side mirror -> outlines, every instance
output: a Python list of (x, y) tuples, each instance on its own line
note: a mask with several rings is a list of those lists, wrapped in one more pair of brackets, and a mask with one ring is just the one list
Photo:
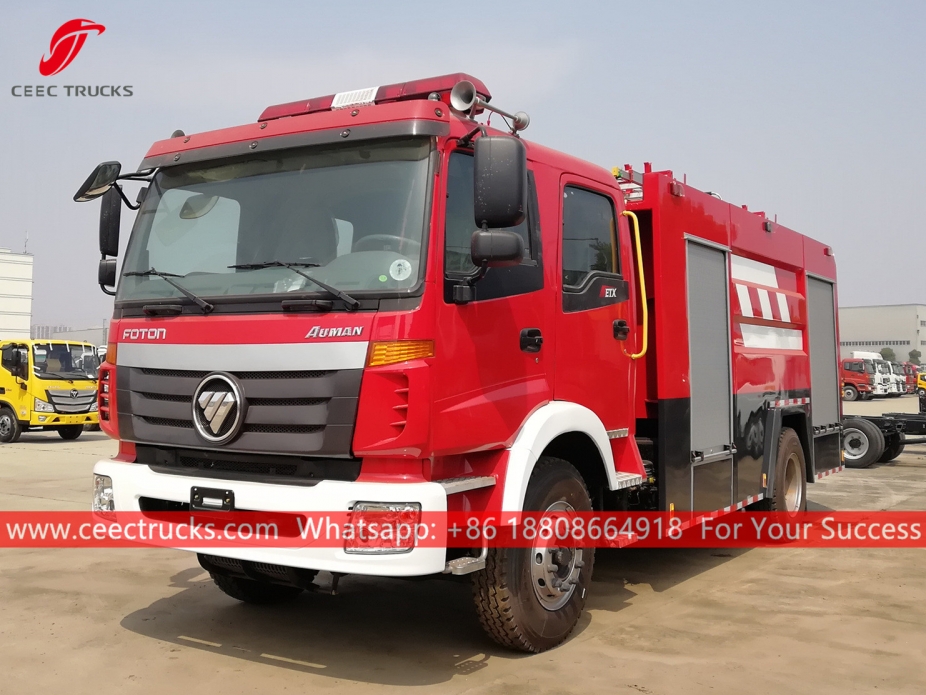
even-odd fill
[(13, 376), (24, 380), (28, 379), (28, 356), (23, 348), (17, 348), (13, 350), (12, 361), (12, 368), (11, 372)]
[(518, 226), (523, 220), (526, 212), (527, 172), (526, 148), (520, 139), (510, 136), (483, 136), (474, 141), (474, 216), (477, 227), (495, 229)]
[(117, 267), (117, 259), (113, 258), (104, 258), (99, 261), (98, 272), (98, 282), (100, 286), (108, 295), (112, 293), (105, 288), (111, 287), (115, 288), (117, 281), (116, 275)]
[(110, 190), (121, 172), (121, 163), (114, 161), (108, 161), (98, 165), (78, 190), (73, 199), (76, 202), (86, 202), (101, 196)]
[(471, 236), (471, 255), (473, 264), (479, 267), (501, 267), (517, 265), (523, 260), (523, 242), (521, 236), (513, 232), (501, 230), (478, 230)]
[(122, 201), (119, 191), (112, 186), (103, 196), (101, 203), (99, 231), (99, 246), (101, 254), (105, 256), (118, 256), (118, 251)]

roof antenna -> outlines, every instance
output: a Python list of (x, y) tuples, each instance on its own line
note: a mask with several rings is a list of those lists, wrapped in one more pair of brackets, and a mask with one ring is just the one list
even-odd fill
[(29, 233), (27, 229), (25, 232), (24, 250), (23, 253), (28, 255), (28, 249)]

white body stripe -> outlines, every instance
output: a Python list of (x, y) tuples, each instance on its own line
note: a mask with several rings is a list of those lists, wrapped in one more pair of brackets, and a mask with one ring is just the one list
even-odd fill
[(751, 299), (749, 294), (749, 290), (747, 286), (737, 283), (735, 286), (741, 310), (742, 315), (746, 317), (754, 317)]
[(803, 338), (801, 330), (748, 324), (744, 323), (740, 325), (745, 347), (768, 349), (778, 349), (799, 350), (803, 349)]
[(117, 355), (117, 366), (204, 371), (263, 371), (336, 370), (362, 368), (365, 364), (368, 348), (368, 341), (332, 341), (322, 342), (235, 345), (231, 344), (197, 344), (119, 343)]
[(740, 280), (775, 288), (779, 286), (776, 272), (773, 266), (735, 255), (731, 255), (731, 275), (733, 280)]
[(830, 475), (841, 472), (845, 469), (845, 465), (841, 465), (837, 467), (816, 474), (816, 479), (821, 479)]
[(775, 293), (776, 295), (781, 321), (787, 323), (791, 322), (790, 312), (788, 306), (787, 297), (781, 293)]
[(777, 400), (770, 403), (771, 407), (778, 407), (778, 408), (791, 406), (804, 405), (809, 404), (811, 399), (808, 397), (801, 398)]
[(762, 316), (765, 320), (774, 320), (769, 294), (768, 290), (761, 288), (758, 289), (758, 294)]

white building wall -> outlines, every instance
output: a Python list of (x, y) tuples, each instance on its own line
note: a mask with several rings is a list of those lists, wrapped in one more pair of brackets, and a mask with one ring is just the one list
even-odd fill
[(843, 357), (849, 357), (852, 351), (867, 351), (878, 352), (885, 347), (893, 349), (898, 359), (904, 361), (909, 360), (909, 352), (914, 349), (919, 350), (926, 358), (926, 305), (909, 304), (863, 307), (839, 307), (840, 350)]
[(0, 339), (29, 339), (31, 327), (33, 280), (33, 256), (29, 254), (16, 254), (7, 249), (0, 249)]

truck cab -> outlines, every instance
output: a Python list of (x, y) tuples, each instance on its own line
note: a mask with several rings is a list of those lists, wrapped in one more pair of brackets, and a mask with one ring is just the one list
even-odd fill
[(64, 439), (73, 440), (79, 437), (85, 426), (98, 424), (97, 381), (100, 362), (93, 345), (55, 340), (0, 340), (0, 443), (11, 443), (17, 441), (23, 432), (33, 430), (55, 431)]
[(875, 372), (871, 361), (858, 358), (849, 358), (841, 360), (841, 373), (843, 398), (848, 401), (863, 400), (868, 400), (877, 395), (882, 395)]

